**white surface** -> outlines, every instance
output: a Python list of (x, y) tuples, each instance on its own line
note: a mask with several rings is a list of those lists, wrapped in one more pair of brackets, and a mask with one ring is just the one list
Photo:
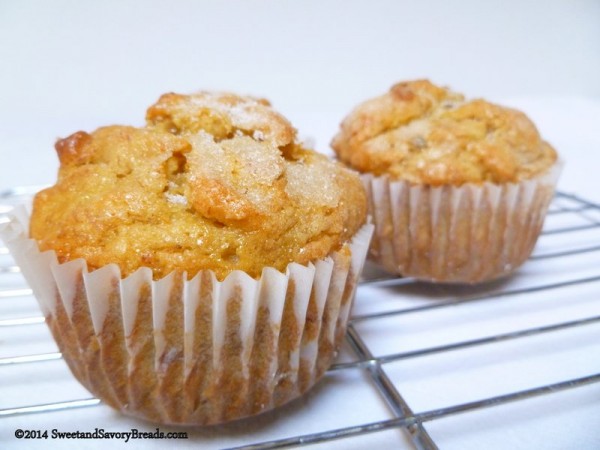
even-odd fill
[[(266, 96), (305, 134), (316, 137), (317, 149), (324, 152), (342, 117), (358, 101), (386, 90), (395, 81), (425, 76), (473, 96), (482, 96), (525, 110), (567, 163), (558, 188), (600, 202), (600, 4), (595, 0), (530, 2), (504, 1), (419, 2), (418, 6), (394, 1), (236, 1), (232, 2), (50, 1), (0, 1), (0, 190), (19, 184), (43, 184), (53, 182), (57, 166), (53, 145), (55, 138), (113, 123), (142, 124), (145, 108), (164, 92), (212, 88)], [(416, 412), (600, 371), (599, 325), (554, 334), (388, 364), (384, 367)], [(430, 313), (361, 323), (357, 327), (374, 353), (381, 355), (599, 313), (600, 288), (597, 283), (571, 289), (547, 292), (508, 301), (497, 300)], [(600, 448), (600, 388), (596, 385), (538, 399), (433, 422), (426, 425), (440, 448)], [(300, 402), (248, 424), (190, 431), (190, 441), (167, 441), (170, 446), (216, 448), (381, 420), (392, 416), (359, 369), (331, 374), (319, 388)], [(87, 397), (86, 393), (71, 377), (61, 361), (0, 368), (0, 408)], [(92, 430), (97, 427), (112, 431), (154, 427), (121, 417), (105, 407), (0, 420), (0, 448), (82, 447), (80, 441), (18, 441), (12, 436), (15, 429)], [(535, 284), (598, 273), (600, 255), (529, 262), (505, 287)], [(419, 290), (362, 289), (354, 313), (394, 309), (411, 304), (427, 304), (432, 298), (458, 294), (435, 289)], [(23, 329), (0, 329), (0, 357), (53, 350), (54, 346), (44, 326)], [(322, 448), (394, 448), (403, 442), (399, 432), (394, 430), (318, 446)], [(536, 253), (600, 243), (599, 231), (541, 238)], [(0, 305), (2, 317), (29, 316), (38, 310), (32, 298)], [(164, 442), (89, 441), (85, 447), (121, 446), (131, 448), (159, 448)], [(553, 227), (572, 224), (556, 215), (547, 225)], [(21, 282), (3, 277), (0, 289)]]

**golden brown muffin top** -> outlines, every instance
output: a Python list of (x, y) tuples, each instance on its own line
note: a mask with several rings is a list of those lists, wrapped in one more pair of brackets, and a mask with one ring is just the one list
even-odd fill
[(531, 178), (547, 170), (558, 159), (555, 150), (541, 138), (534, 124), (521, 112), (479, 99), (466, 101), (462, 95), (437, 86), (425, 79), (395, 84), (388, 93), (366, 101), (353, 110), (342, 122), (340, 131), (333, 139), (332, 146), (341, 161), (360, 171), (380, 176), (386, 174), (395, 179), (436, 186), (445, 184), (460, 185), (469, 182), (479, 183), (487, 181), (498, 183), (515, 182)]
[(282, 271), (289, 262), (306, 263), (324, 257), (347, 242), (366, 220), (366, 198), (358, 176), (336, 163), (296, 142), (296, 132), (285, 118), (273, 110), (267, 101), (233, 95), (202, 92), (194, 95), (166, 94), (147, 110), (147, 127), (108, 126), (89, 134), (81, 131), (57, 142), (56, 148), (61, 163), (56, 185), (42, 191), (34, 199), (30, 231), (42, 250), (55, 249), (61, 262), (82, 257), (92, 269), (117, 262), (124, 277), (143, 265), (152, 268), (156, 280), (173, 271), (186, 271), (190, 279), (201, 269), (213, 269), (220, 280), (233, 270), (240, 269), (257, 278), (266, 265)]

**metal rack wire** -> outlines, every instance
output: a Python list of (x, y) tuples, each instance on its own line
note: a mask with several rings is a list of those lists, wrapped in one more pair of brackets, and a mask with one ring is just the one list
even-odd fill
[[(374, 351), (360, 331), (361, 324), (408, 315), (426, 315), (440, 310), (462, 307), (501, 298), (506, 301), (525, 295), (562, 289), (569, 295), (569, 290), (596, 283), (600, 288), (600, 266), (595, 274), (583, 276), (575, 276), (561, 280), (513, 288), (495, 284), (487, 286), (450, 292), (449, 298), (428, 301), (407, 307), (388, 309), (353, 315), (350, 322), (347, 337), (348, 343), (354, 354), (353, 360), (334, 364), (328, 375), (353, 369), (363, 371), (386, 404), (394, 418), (260, 442), (235, 448), (258, 449), (282, 448), (320, 443), (401, 428), (406, 434), (416, 449), (437, 449), (438, 445), (428, 432), (426, 424), (440, 419), (541, 396), (551, 396), (558, 392), (578, 388), (600, 382), (600, 373), (593, 373), (480, 399), (429, 410), (415, 411), (405, 399), (397, 384), (392, 381), (387, 370), (388, 363), (522, 339), (528, 337), (556, 333), (562, 330), (588, 327), (600, 323), (600, 314), (538, 326), (530, 327), (422, 348), (383, 354)], [(590, 231), (596, 234), (582, 245), (574, 243), (549, 251), (534, 253), (528, 265), (548, 260), (600, 252), (600, 205), (571, 194), (558, 192), (549, 211), (549, 216), (562, 217), (562, 226), (544, 229), (543, 236), (550, 238)], [(94, 397), (35, 405), (0, 405), (0, 419), (29, 414), (48, 414), (59, 410), (96, 407), (101, 402)], [(369, 294), (368, 289), (378, 286), (389, 287), (400, 290), (413, 288), (418, 282), (409, 278), (372, 277), (363, 280), (359, 289), (357, 301)], [(39, 187), (14, 188), (0, 194), (0, 222), (4, 221), (13, 204), (27, 200)], [(49, 352), (0, 358), (0, 371), (7, 366), (26, 364), (41, 364), (45, 361), (61, 359), (60, 352)], [(42, 316), (14, 317), (0, 317), (0, 328), (24, 328), (38, 326), (44, 322)], [(0, 301), (12, 302), (31, 295), (31, 291), (23, 285), (6, 288), (0, 285)], [(12, 264), (5, 248), (0, 248), (0, 277), (19, 275), (19, 269)]]

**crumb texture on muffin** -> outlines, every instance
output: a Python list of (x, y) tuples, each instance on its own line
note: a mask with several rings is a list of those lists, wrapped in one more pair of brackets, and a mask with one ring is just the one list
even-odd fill
[(395, 84), (388, 93), (362, 103), (351, 112), (342, 123), (340, 131), (333, 140), (332, 145), (340, 160), (363, 173), (371, 173), (377, 176), (388, 175), (393, 179), (434, 186), (489, 182), (499, 183), (523, 181), (540, 174), (552, 166), (557, 159), (556, 151), (542, 139), (534, 124), (521, 112), (479, 99), (467, 100), (462, 95), (437, 86), (425, 79)]
[(147, 110), (146, 127), (108, 126), (90, 133), (78, 132), (56, 143), (60, 164), (58, 183), (35, 196), (30, 227), (31, 237), (37, 240), (42, 250), (56, 250), (60, 262), (84, 257), (91, 269), (117, 262), (124, 277), (143, 265), (152, 268), (156, 280), (173, 271), (186, 271), (190, 279), (200, 270), (211, 269), (221, 279), (234, 269), (242, 270), (256, 278), (267, 265), (282, 271), (292, 261), (303, 264), (325, 256), (347, 242), (365, 221), (366, 199), (359, 178), (350, 171), (298, 143), (295, 129), (264, 100), (224, 93), (201, 92), (193, 95), (166, 94)]

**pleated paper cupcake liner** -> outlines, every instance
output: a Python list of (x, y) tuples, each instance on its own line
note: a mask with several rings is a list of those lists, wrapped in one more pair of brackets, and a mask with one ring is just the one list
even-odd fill
[(405, 181), (394, 181), (385, 176), (378, 177), (368, 174), (361, 177), (368, 194), (369, 212), (376, 226), (368, 258), (389, 272), (431, 281), (455, 283), (477, 283), (506, 276), (522, 265), (531, 254), (541, 230), (562, 166), (559, 162), (543, 175), (518, 183), (495, 184), (489, 183), (434, 187), (422, 185), (413, 185)]
[(235, 270), (220, 282), (211, 270), (202, 271), (189, 281), (184, 273), (175, 272), (158, 281), (153, 281), (151, 268), (141, 268), (127, 278), (122, 278), (118, 266), (111, 264), (90, 272), (82, 259), (59, 264), (54, 251), (40, 252), (35, 241), (28, 239), (28, 215), (24, 209), (17, 209), (11, 222), (0, 229), (0, 234), (31, 287), (62, 354), (75, 377), (91, 392), (107, 404), (129, 415), (160, 423), (204, 425), (221, 423), (257, 414), (279, 406), (303, 394), (317, 382), (331, 364), (344, 335), (354, 295), (373, 229), (372, 225), (364, 225), (349, 243), (327, 257), (307, 265), (289, 264), (285, 273), (265, 267), (259, 280)]

